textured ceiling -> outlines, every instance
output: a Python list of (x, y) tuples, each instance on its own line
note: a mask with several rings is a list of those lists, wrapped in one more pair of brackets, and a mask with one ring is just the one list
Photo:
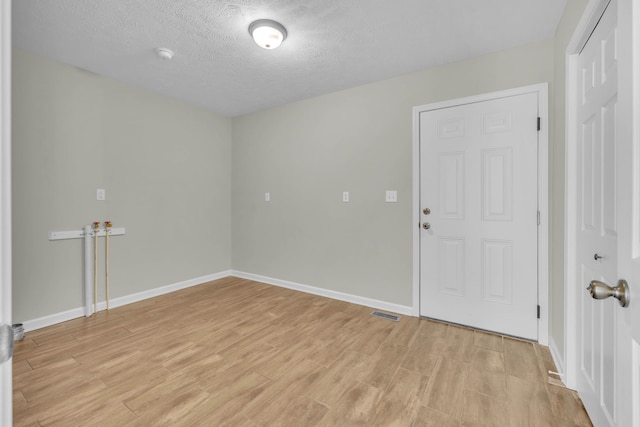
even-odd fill
[[(554, 34), (566, 0), (192, 0), (13, 0), (14, 45), (37, 54), (198, 105), (226, 116), (236, 116), (335, 91), (416, 71), (430, 67), (549, 38)], [(248, 33), (248, 26), (254, 19), (275, 19), (286, 26), (289, 36), (277, 50), (264, 50), (255, 44)], [(153, 51), (158, 47), (167, 47), (176, 53), (171, 62), (158, 59)]]

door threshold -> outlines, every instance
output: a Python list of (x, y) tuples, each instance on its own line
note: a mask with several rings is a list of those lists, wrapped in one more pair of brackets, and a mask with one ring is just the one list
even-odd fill
[(512, 335), (501, 333), (494, 331), (478, 328), (467, 325), (442, 320), (422, 315), (418, 318), (432, 321), (438, 323), (450, 325), (476, 331), (487, 333), (494, 335), (512, 339), (525, 342), (534, 343), (538, 344), (538, 341)]

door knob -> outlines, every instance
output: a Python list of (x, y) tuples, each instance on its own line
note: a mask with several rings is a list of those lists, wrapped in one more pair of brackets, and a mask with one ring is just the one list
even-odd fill
[(430, 223), (426, 222), (424, 223), (423, 224), (423, 228), (426, 230), (430, 229), (431, 227)]
[(424, 215), (429, 215), (431, 212), (429, 208), (424, 208), (423, 211)]
[(612, 287), (600, 281), (596, 280), (591, 281), (587, 288), (593, 299), (605, 299), (612, 296), (617, 299), (622, 307), (627, 307), (630, 302), (630, 296), (628, 284), (624, 279), (620, 279), (616, 287)]

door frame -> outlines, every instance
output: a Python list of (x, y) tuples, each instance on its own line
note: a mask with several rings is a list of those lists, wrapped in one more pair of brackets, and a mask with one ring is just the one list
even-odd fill
[(420, 317), (420, 174), (420, 113), (440, 109), (453, 107), (531, 93), (536, 93), (538, 97), (538, 114), (541, 119), (541, 126), (538, 136), (538, 207), (540, 214), (540, 224), (538, 228), (538, 303), (540, 307), (540, 317), (538, 321), (538, 343), (548, 346), (549, 328), (549, 260), (550, 256), (549, 247), (549, 186), (549, 167), (549, 123), (548, 82), (532, 85), (423, 105), (413, 107), (412, 184), (413, 211), (412, 215), (413, 261), (412, 282), (413, 280), (412, 307), (413, 316)]
[[(11, 219), (11, 51), (11, 0), (1, 0), (0, 5), (0, 161), (0, 235), (2, 236), (0, 244), (0, 301), (2, 307), (0, 323), (12, 324), (12, 274), (11, 270), (12, 262)], [(0, 365), (0, 426), (12, 426), (12, 360)]]

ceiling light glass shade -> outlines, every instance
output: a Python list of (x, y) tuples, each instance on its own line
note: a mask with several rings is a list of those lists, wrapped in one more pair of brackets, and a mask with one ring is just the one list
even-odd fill
[(257, 44), (263, 48), (268, 49), (275, 49), (287, 38), (287, 31), (282, 25), (275, 21), (263, 19), (255, 21), (249, 26), (249, 32)]

